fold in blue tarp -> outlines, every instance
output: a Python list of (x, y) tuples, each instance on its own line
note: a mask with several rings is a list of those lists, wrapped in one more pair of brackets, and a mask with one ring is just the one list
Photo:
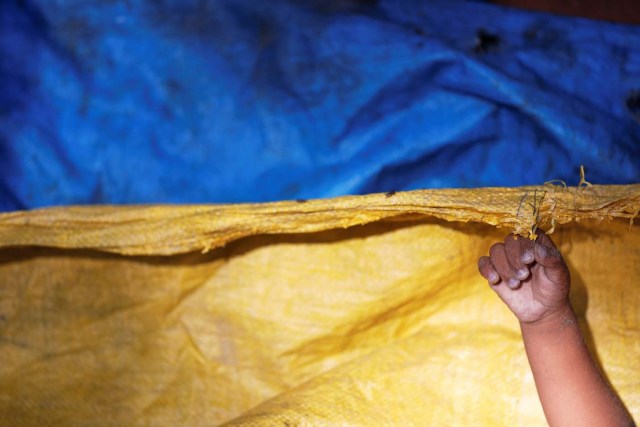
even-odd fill
[(0, 211), (61, 204), (237, 202), (319, 197), (427, 187), (507, 186), (539, 183), (556, 178), (575, 185), (580, 163), (586, 166), (588, 180), (597, 183), (640, 183), (640, 28), (508, 9), (484, 3), (452, 0), (326, 1), (178, 0), (156, 1), (6, 0), (0, 3)]

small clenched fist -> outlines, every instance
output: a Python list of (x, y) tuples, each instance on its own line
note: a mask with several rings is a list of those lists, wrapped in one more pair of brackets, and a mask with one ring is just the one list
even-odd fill
[(488, 281), (492, 288), (517, 317), (520, 322), (527, 323), (535, 323), (544, 319), (548, 316), (564, 309), (569, 303), (570, 274), (563, 257), (549, 236), (541, 232), (535, 241), (519, 236), (509, 235), (505, 238), (504, 243), (496, 243), (490, 248), (489, 255), (480, 258), (478, 262), (478, 268), (483, 277)]

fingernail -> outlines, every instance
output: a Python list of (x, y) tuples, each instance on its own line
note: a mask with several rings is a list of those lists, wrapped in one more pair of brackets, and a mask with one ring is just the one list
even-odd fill
[(518, 279), (523, 280), (527, 278), (529, 274), (529, 271), (526, 269), (519, 269), (516, 274)]
[(495, 273), (490, 273), (488, 279), (491, 284), (494, 284), (498, 282), (499, 278), (497, 274)]
[(544, 258), (547, 254), (547, 252), (544, 246), (540, 245), (538, 245), (536, 249), (537, 249), (538, 256), (541, 258)]
[(530, 251), (526, 251), (522, 256), (522, 261), (525, 263), (530, 263), (534, 261), (534, 254)]
[(510, 288), (514, 288), (518, 287), (519, 283), (520, 283), (519, 280), (512, 278), (508, 280), (508, 285)]

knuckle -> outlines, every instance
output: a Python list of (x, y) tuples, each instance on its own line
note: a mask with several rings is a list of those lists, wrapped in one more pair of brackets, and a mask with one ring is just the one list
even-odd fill
[(517, 242), (515, 238), (515, 235), (511, 234), (510, 234), (506, 236), (504, 241), (505, 245), (511, 245)]
[(493, 258), (499, 255), (504, 252), (504, 244), (502, 243), (497, 243), (491, 246), (489, 253), (490, 253), (490, 257)]

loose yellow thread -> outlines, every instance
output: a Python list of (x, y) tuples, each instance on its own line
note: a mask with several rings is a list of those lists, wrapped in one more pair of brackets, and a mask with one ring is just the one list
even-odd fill
[(528, 192), (525, 192), (525, 193), (520, 200), (517, 210), (516, 215), (516, 219), (519, 218), (520, 211), (523, 203), (527, 196), (528, 196)]
[(530, 231), (529, 238), (535, 241), (538, 236), (536, 232), (538, 228), (538, 223), (540, 222), (539, 211), (545, 196), (547, 192), (545, 190), (540, 199), (538, 203), (537, 196), (537, 189), (534, 192), (534, 200), (533, 204), (529, 204), (533, 210), (533, 217), (534, 223)]
[(543, 184), (546, 185), (550, 185), (555, 186), (555, 183), (560, 183), (563, 187), (565, 190), (567, 187), (565, 181), (559, 179), (555, 179), (553, 180), (547, 181)]
[[(552, 202), (553, 204), (550, 209), (551, 221), (551, 228), (545, 234), (552, 234), (555, 230), (556, 223), (554, 215), (555, 209), (557, 204), (555, 198)], [(549, 186), (555, 187), (555, 184), (558, 183), (562, 185), (563, 191), (568, 188), (565, 181), (558, 179), (547, 181), (543, 184), (546, 186), (551, 185)]]
[(584, 167), (582, 164), (580, 167), (580, 182), (578, 183), (578, 187), (581, 188), (582, 188), (583, 184), (586, 187), (591, 187), (593, 186), (590, 182), (586, 181), (585, 176)]

